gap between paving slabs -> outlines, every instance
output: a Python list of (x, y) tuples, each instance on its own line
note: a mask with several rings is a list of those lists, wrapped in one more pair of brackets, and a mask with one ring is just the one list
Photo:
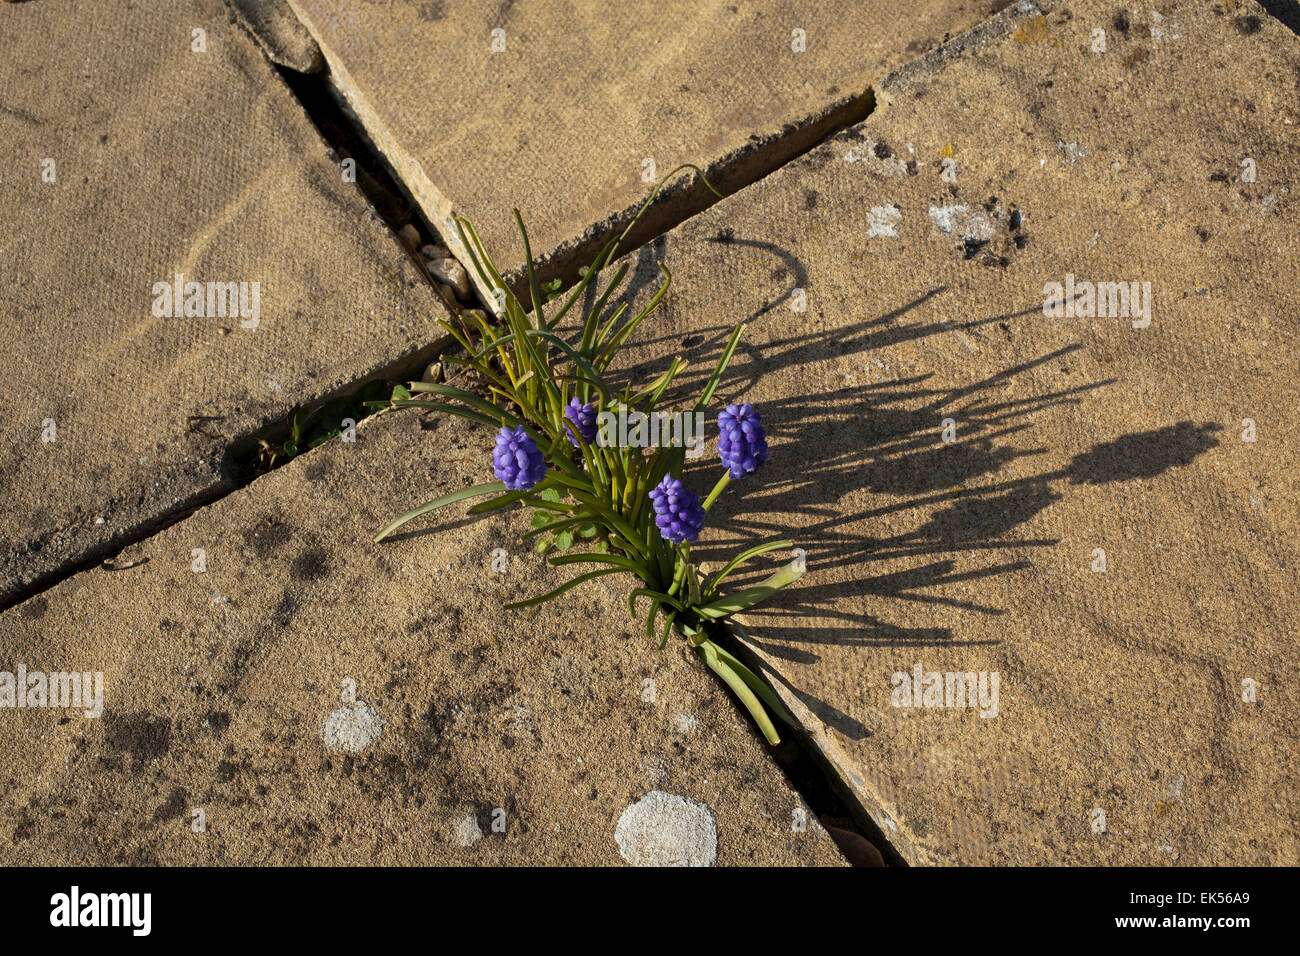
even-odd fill
[[(864, 120), (875, 108), (874, 92), (869, 88), (863, 95), (843, 101), (789, 130), (761, 138), (707, 164), (702, 171), (719, 196), (693, 172), (678, 175), (667, 181), (650, 207), (629, 232), (621, 253), (633, 252), (720, 201), (736, 193), (820, 145), (835, 132)], [(592, 260), (609, 239), (628, 227), (640, 210), (640, 202), (588, 227), (581, 238), (535, 258), (534, 266), (540, 283), (569, 288), (581, 278), (579, 270)], [(442, 233), (442, 241), (464, 265), (471, 258), (455, 231)], [(502, 276), (516, 295), (526, 295), (527, 281), (525, 269), (518, 268)], [(481, 298), (497, 311), (491, 291), (471, 267), (465, 266)], [(447, 203), (430, 183), (425, 186), (440, 204)]]
[[(115, 557), (123, 551), (192, 515), (195, 511), (247, 486), (259, 476), (342, 432), (343, 418), (358, 420), (376, 410), (365, 403), (391, 394), (394, 383), (419, 379), (431, 362), (456, 343), (445, 335), (414, 352), (294, 410), (283, 420), (273, 421), (253, 433), (232, 440), (222, 452), (220, 470), (227, 482), (190, 496), (162, 514), (122, 531), (100, 546), (17, 589), (0, 602), (0, 612), (19, 605), (69, 577), (99, 567), (111, 572), (122, 569)], [(411, 221), (410, 206), (384, 166), (337, 118), (321, 95), (319, 80), (285, 67), (277, 68), (311, 121), (331, 148), (357, 161), (356, 184), (376, 212), (400, 238), (401, 228)], [(432, 280), (428, 279), (450, 310), (457, 311), (460, 305)], [(201, 432), (209, 418), (191, 415), (189, 428)], [(337, 424), (325, 425), (328, 413), (338, 411)], [(419, 263), (411, 242), (403, 240), (403, 247)]]
[[(628, 233), (625, 251), (635, 251), (716, 203), (736, 193), (810, 151), (843, 128), (857, 124), (867, 118), (876, 108), (874, 92), (870, 86), (862, 95), (846, 99), (780, 133), (762, 137), (704, 166), (704, 176), (721, 195), (716, 194), (694, 173), (685, 174), (665, 183), (654, 203)], [(637, 215), (639, 203), (589, 227), (579, 241), (563, 245), (534, 263), (540, 283), (558, 283), (561, 289), (570, 287), (580, 279), (579, 269), (592, 259), (609, 238), (626, 228)], [(526, 273), (521, 268), (504, 276), (516, 294), (525, 291)], [(456, 237), (458, 254), (465, 253)]]
[[(328, 142), (343, 154), (365, 157), (359, 164), (374, 176), (358, 180), (412, 254), (425, 242), (444, 241), (472, 278), (481, 306), (495, 311), (495, 300), (486, 295), (481, 279), (457, 237), (446, 242), (423, 216), (421, 205), (359, 115), (353, 102), (326, 65), (323, 71), (309, 75), (281, 66), (282, 74)], [(828, 822), (842, 826), (836, 836), (847, 856), (861, 861), (863, 854), (855, 845), (866, 837), (891, 865), (906, 865), (905, 860), (839, 775), (817, 741), (801, 727), (773, 755), (791, 783)], [(836, 133), (869, 117), (878, 103), (873, 88), (779, 134), (758, 140), (709, 164), (706, 175), (726, 198), (821, 145)], [(634, 253), (720, 200), (693, 174), (668, 180), (651, 207), (629, 233), (619, 255)], [(554, 255), (536, 257), (534, 264), (541, 282), (558, 280), (559, 287), (569, 287), (580, 279), (578, 269), (598, 252), (598, 245), (625, 228), (641, 207), (637, 204), (589, 228), (580, 244), (563, 247)], [(996, 27), (987, 22), (929, 54), (926, 61), (961, 54), (962, 48)], [(506, 276), (513, 293), (526, 297), (527, 273), (522, 267)], [(763, 666), (747, 647), (732, 646), (758, 674), (763, 674)], [(411, 367), (409, 379), (419, 379), (424, 366)], [(448, 305), (458, 310), (459, 305), (445, 296)], [(737, 707), (738, 716), (749, 720)]]
[[(221, 453), (219, 470), (225, 482), (187, 497), (168, 510), (118, 533), (105, 542), (0, 599), (0, 611), (14, 607), (71, 576), (97, 567), (119, 570), (115, 557), (132, 545), (154, 535), (253, 481), (256, 477), (340, 432), (342, 418), (372, 414), (364, 403), (390, 393), (392, 383), (420, 379), (431, 362), (455, 342), (450, 336), (442, 336), (412, 354), (292, 410), (288, 416), (231, 441)], [(324, 64), (309, 37), (289, 29), (298, 21), (280, 0), (224, 0), (234, 14), (231, 22), (257, 43), (337, 159), (355, 161), (354, 182), (375, 213), (390, 227), (452, 313), (462, 307), (449, 289), (429, 276), (417, 251), (423, 243), (433, 241), (434, 232), (420, 225), (413, 200), (397, 180), (319, 73)], [(212, 418), (191, 415), (188, 428), (203, 433)], [(323, 425), (333, 410), (339, 424)]]

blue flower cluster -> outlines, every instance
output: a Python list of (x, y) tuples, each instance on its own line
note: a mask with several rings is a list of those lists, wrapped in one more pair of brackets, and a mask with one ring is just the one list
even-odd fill
[(732, 479), (739, 479), (756, 471), (770, 457), (764, 431), (758, 414), (749, 403), (739, 405), (731, 403), (717, 416), (720, 433), (718, 448), (722, 463), (729, 468)]
[(512, 429), (503, 425), (498, 435), (493, 455), (495, 475), (511, 490), (530, 490), (546, 475), (547, 467), (544, 457), (522, 425)]
[(656, 524), (663, 538), (673, 544), (679, 544), (685, 541), (694, 542), (703, 528), (705, 513), (696, 494), (684, 486), (680, 480), (665, 476), (657, 487), (649, 492), (656, 518)]
[[(758, 413), (747, 403), (738, 405), (729, 403), (718, 417), (720, 436), (718, 447), (722, 463), (728, 468), (733, 480), (753, 473), (768, 460), (769, 451)], [(676, 478), (666, 475), (650, 493), (657, 526), (663, 538), (673, 544), (696, 541), (704, 525), (705, 511), (697, 495)], [(510, 490), (530, 490), (546, 476), (547, 468), (544, 456), (523, 426), (512, 428), (503, 425), (498, 435), (493, 456), (495, 476)], [(577, 447), (575, 432), (591, 445), (598, 434), (595, 404), (581, 402), (575, 396), (564, 410), (565, 426), (570, 442)]]
[(565, 426), (569, 440), (576, 447), (580, 447), (574, 433), (574, 427), (579, 436), (589, 445), (594, 444), (597, 434), (597, 418), (595, 405), (591, 403), (582, 404), (576, 396), (569, 401), (563, 415), (568, 421)]

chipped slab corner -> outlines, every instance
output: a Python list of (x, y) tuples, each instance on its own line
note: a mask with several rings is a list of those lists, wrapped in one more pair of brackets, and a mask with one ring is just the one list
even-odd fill
[(318, 44), (294, 12), (287, 0), (224, 0), (236, 17), (245, 27), (273, 63), (301, 73), (316, 73), (324, 70), (325, 62)]

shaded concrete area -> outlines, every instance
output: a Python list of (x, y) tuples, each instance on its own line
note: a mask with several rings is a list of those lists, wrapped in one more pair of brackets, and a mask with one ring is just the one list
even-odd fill
[[(285, 420), (295, 405), (311, 403), (416, 357), (439, 339), (435, 318), (445, 312), (420, 271), (349, 182), (278, 77), (219, 0), (172, 0), (150, 3), (43, 1), (0, 7), (0, 133), (8, 145), (0, 186), (0, 291), (11, 334), (0, 398), (0, 491), (8, 505), (0, 519), (0, 601), (9, 601), (78, 562), (103, 556), (160, 520), (228, 490), (234, 480), (230, 448)], [(180, 302), (159, 298), (182, 275)], [(193, 300), (186, 283), (204, 284)]]
[[(870, 82), (1007, 4), (996, 0), (927, 0), (900, 5), (882, 0), (835, 0), (813, 4), (723, 1), (523, 4), (427, 2), (377, 3), (366, 0), (289, 0), (322, 47), (332, 79), (446, 243), (466, 261), (450, 217), (468, 216), (509, 280), (517, 282), (524, 259), (510, 210), (518, 205), (530, 229), (532, 251), (543, 277), (573, 276), (646, 200), (652, 182), (683, 162), (702, 166), (721, 191), (732, 191), (793, 157), (836, 127), (862, 118), (870, 108)], [(714, 200), (701, 183), (688, 178), (669, 187), (628, 242), (638, 245)]]
[[(379, 525), (413, 504), (482, 479), (490, 467), (491, 430), (405, 412), (385, 413), (361, 423), (354, 443), (334, 442), (298, 459), (129, 550), (130, 570), (79, 574), (0, 616), (1, 670), (103, 672), (103, 716), (87, 719), (79, 708), (0, 710), (0, 859), (7, 864), (566, 864), (677, 863), (828, 865), (843, 863), (837, 850), (712, 678), (678, 646), (656, 654), (626, 611), (624, 581), (592, 582), (539, 609), (504, 613), (501, 604), (542, 593), (563, 580), (517, 539), (528, 523), (521, 513), (471, 521), (461, 505), (378, 546), (369, 540)], [(204, 571), (195, 571), (196, 549), (204, 549)]]
[[(750, 323), (720, 398), (754, 403), (768, 424), (772, 461), (718, 503), (702, 552), (717, 560), (760, 538), (792, 536), (806, 550), (809, 574), (747, 620), (754, 650), (816, 741), (901, 852), (914, 863), (1294, 864), (1300, 856), (1295, 682), (1297, 531), (1294, 392), (1300, 263), (1297, 208), (1300, 41), (1253, 4), (1174, 4), (1160, 13), (1095, 0), (1060, 5), (1047, 15), (1012, 11), (880, 84), (880, 108), (864, 122), (637, 252), (633, 298), (647, 296), (662, 260), (676, 280), (657, 325), (643, 327), (624, 371), (643, 385), (679, 353), (692, 362), (689, 387), (701, 384), (735, 322)], [(1129, 312), (1097, 307), (1095, 283), (1138, 283)], [(687, 472), (701, 494), (716, 475), (717, 461)], [(1055, 282), (1071, 306), (1049, 317)]]

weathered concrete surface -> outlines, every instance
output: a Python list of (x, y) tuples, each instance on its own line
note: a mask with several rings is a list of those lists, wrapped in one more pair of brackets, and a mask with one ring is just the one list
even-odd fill
[[(1, 669), (103, 671), (104, 716), (91, 720), (74, 710), (0, 709), (0, 861), (8, 863), (313, 864), (621, 864), (615, 829), (625, 809), (653, 790), (709, 807), (719, 864), (839, 864), (838, 850), (815, 821), (794, 833), (795, 811), (803, 806), (723, 691), (680, 646), (659, 655), (626, 615), (626, 581), (590, 582), (542, 609), (503, 613), (500, 604), (543, 592), (563, 580), (517, 539), (528, 523), (521, 513), (471, 522), (462, 511), (417, 524), (380, 546), (369, 539), (395, 512), (490, 475), (491, 431), (401, 411), (367, 419), (352, 444), (333, 441), (128, 550), (133, 569), (82, 573), (0, 616)], [(624, 842), (655, 859), (678, 848), (683, 859), (708, 860), (707, 827), (693, 804), (691, 816), (642, 814)], [(206, 572), (193, 571), (195, 548), (205, 550)], [(194, 810), (203, 810), (207, 832), (193, 833)], [(492, 570), (497, 547), (506, 555), (503, 573)], [(648, 822), (661, 818), (666, 828), (659, 841)], [(357, 704), (340, 699), (353, 686)]]
[[(679, 228), (655, 248), (676, 277), (667, 308), (630, 359), (643, 382), (682, 352), (701, 381), (734, 322), (751, 323), (721, 397), (755, 403), (769, 427), (772, 461), (719, 504), (708, 537), (722, 555), (760, 537), (791, 535), (807, 551), (809, 574), (749, 621), (754, 644), (794, 708), (899, 849), (913, 862), (1295, 864), (1300, 858), (1297, 650), (1297, 317), (1300, 313), (1300, 41), (1252, 4), (1171, 4), (1157, 13), (1094, 0), (1061, 5), (1047, 17), (1013, 12), (886, 81), (871, 119)], [(1134, 328), (1131, 318), (1046, 318), (1046, 282), (1149, 281), (1153, 302), (1150, 327)], [(894, 675), (923, 671), (999, 674), (997, 717), (966, 709), (893, 707)], [(690, 473), (701, 493), (711, 485), (717, 460)], [(945, 153), (955, 160), (955, 183), (943, 179)], [(1091, 51), (1095, 29), (1105, 30), (1105, 53)]]
[[(219, 0), (169, 0), (153, 3), (43, 1), (0, 6), (0, 134), (7, 146), (0, 176), (0, 291), (9, 351), (0, 380), (0, 541), (0, 603), (74, 562), (111, 550), (123, 535), (229, 487), (229, 445), (285, 418), (294, 405), (323, 397), (435, 342), (441, 305), (421, 273), (341, 172), (295, 100)], [(170, 283), (177, 272), (194, 282), (249, 283), (260, 289), (260, 323), (245, 329), (241, 317), (155, 317), (155, 283)], [(205, 52), (194, 52), (195, 30), (204, 30)]]
[[(649, 194), (646, 160), (654, 161), (650, 181), (684, 162), (699, 164), (722, 191), (733, 189), (786, 161), (838, 125), (861, 119), (869, 108), (871, 80), (1007, 5), (1007, 0), (827, 0), (813, 4), (719, 0), (631, 0), (610, 5), (575, 2), (528, 4), (426, 0), (382, 4), (368, 0), (290, 0), (318, 41), (338, 87), (448, 245), (466, 261), (450, 216), (468, 215), (503, 272), (518, 277), (524, 258), (510, 210), (518, 205), (530, 230), (532, 252), (544, 277), (574, 274), (609, 237), (617, 233)], [(633, 248), (708, 203), (711, 195), (697, 182), (682, 180), (666, 191), (629, 242)]]

